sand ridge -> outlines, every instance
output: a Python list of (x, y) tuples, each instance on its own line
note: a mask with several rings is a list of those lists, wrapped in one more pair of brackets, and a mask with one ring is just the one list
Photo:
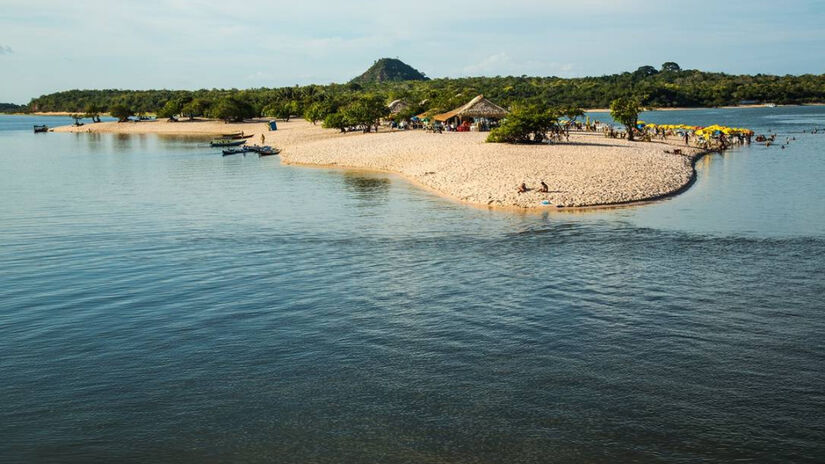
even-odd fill
[[(336, 130), (323, 129), (304, 120), (278, 121), (278, 131), (269, 131), (264, 120), (228, 124), (212, 120), (174, 122), (152, 121), (118, 123), (110, 122), (56, 128), (55, 132), (99, 132), (215, 135), (237, 131), (255, 134), (248, 143), (260, 143), (260, 134), (264, 135), (267, 143), (282, 149), (281, 158), (285, 164), (328, 166), (395, 172), (444, 195), (479, 206), (530, 208), (579, 207), (632, 203), (659, 198), (684, 189), (694, 178), (693, 163), (700, 150), (680, 147), (685, 155), (668, 154), (664, 151), (673, 147), (662, 143), (638, 142), (606, 138), (600, 134), (572, 132), (568, 143), (532, 145), (485, 144), (486, 133), (451, 133), (435, 134), (422, 131), (384, 131), (377, 133), (341, 133)], [(519, 194), (516, 189), (523, 181), (531, 191)], [(549, 193), (538, 192), (541, 180), (549, 185)]]

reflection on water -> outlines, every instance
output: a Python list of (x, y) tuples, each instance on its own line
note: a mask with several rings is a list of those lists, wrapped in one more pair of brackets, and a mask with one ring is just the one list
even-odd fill
[[(825, 312), (823, 308), (825, 253), (822, 139), (808, 133), (783, 151), (752, 147), (702, 159), (697, 184), (680, 197), (647, 206), (571, 214), (552, 211), (528, 214), (468, 208), (382, 174), (282, 166), (276, 158), (224, 157), (203, 138), (74, 134), (33, 135), (0, 116), (0, 197), (0, 461), (5, 462), (653, 462), (815, 462), (825, 454), (821, 387), (825, 380)], [(757, 126), (761, 113), (722, 114), (729, 119), (757, 118), (743, 126)]]

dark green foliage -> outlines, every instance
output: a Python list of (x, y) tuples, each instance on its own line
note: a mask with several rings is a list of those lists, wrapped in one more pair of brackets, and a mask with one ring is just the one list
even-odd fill
[(28, 112), (28, 105), (18, 105), (11, 103), (0, 103), (0, 113), (19, 113)]
[(199, 116), (207, 114), (211, 103), (232, 95), (249, 104), (258, 114), (267, 106), (295, 101), (299, 110), (290, 110), (290, 116), (301, 115), (315, 103), (324, 103), (332, 112), (365, 95), (380, 95), (385, 103), (400, 98), (415, 106), (424, 101), (416, 110), (432, 113), (443, 112), (460, 106), (479, 94), (504, 107), (520, 104), (537, 104), (560, 107), (607, 108), (615, 98), (627, 96), (637, 97), (645, 107), (704, 107), (736, 104), (744, 100), (782, 104), (825, 102), (825, 75), (779, 76), (762, 75), (740, 76), (679, 69), (677, 63), (663, 63), (661, 72), (644, 67), (637, 71), (598, 77), (567, 79), (552, 77), (482, 77), (417, 81), (395, 81), (303, 86), (241, 90), (204, 89), (193, 91), (150, 90), (144, 91), (109, 90), (74, 90), (47, 95), (31, 100), (31, 111), (55, 111), (82, 112), (88, 103), (96, 104), (103, 112), (118, 102), (134, 108), (160, 112), (170, 100), (190, 101), (180, 110), (184, 115)]
[(366, 95), (359, 98), (342, 108), (340, 111), (343, 115), (345, 120), (352, 126), (363, 126), (366, 133), (369, 132), (371, 127), (375, 127), (376, 131), (381, 118), (386, 117), (389, 113), (389, 109), (384, 102), (383, 98), (377, 95)]
[(127, 105), (122, 103), (118, 103), (109, 108), (109, 112), (111, 116), (117, 118), (119, 122), (125, 122), (130, 116), (134, 115), (134, 111)]
[(288, 122), (291, 117), (302, 113), (300, 103), (294, 100), (289, 101), (276, 101), (268, 105), (263, 108), (263, 114), (267, 116), (282, 119)]
[(324, 119), (323, 124), (323, 128), (334, 128), (339, 129), (342, 133), (348, 125), (342, 113), (336, 112), (328, 114)]
[(212, 105), (211, 101), (203, 98), (195, 98), (181, 106), (181, 114), (187, 116), (190, 120), (196, 117), (204, 116), (209, 113), (209, 111)]
[(90, 103), (85, 106), (84, 111), (83, 117), (92, 119), (93, 122), (100, 122), (100, 118), (99, 118), (101, 110), (99, 106), (93, 103)]
[(161, 118), (171, 118), (181, 114), (184, 106), (188, 101), (183, 98), (173, 98), (166, 102), (164, 106), (157, 112), (157, 116)]
[(515, 107), (504, 121), (501, 126), (491, 131), (486, 141), (496, 143), (540, 143), (546, 139), (546, 133), (552, 130), (558, 130), (558, 121), (561, 111), (537, 105)]
[(634, 134), (638, 121), (638, 116), (642, 109), (638, 99), (630, 97), (621, 97), (611, 102), (610, 109), (611, 117), (615, 120), (626, 126), (628, 135), (628, 140), (634, 140)]
[(666, 62), (662, 64), (661, 68), (661, 72), (677, 72), (681, 71), (681, 68), (677, 63), (673, 62)]
[(215, 104), (210, 110), (210, 116), (217, 119), (221, 119), (227, 122), (233, 121), (240, 122), (247, 118), (251, 118), (257, 115), (254, 107), (250, 104), (236, 97), (224, 97)]
[(365, 72), (349, 82), (356, 84), (363, 84), (387, 82), (400, 81), (420, 81), (427, 80), (426, 76), (410, 66), (397, 59), (389, 58), (382, 58), (377, 61)]

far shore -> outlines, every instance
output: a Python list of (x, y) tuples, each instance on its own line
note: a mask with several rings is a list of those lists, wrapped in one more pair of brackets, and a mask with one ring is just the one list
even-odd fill
[[(635, 142), (606, 138), (600, 134), (572, 132), (569, 142), (553, 144), (515, 145), (485, 143), (486, 133), (454, 133), (434, 134), (421, 131), (384, 131), (377, 133), (344, 133), (295, 119), (288, 122), (278, 121), (278, 131), (269, 131), (265, 120), (226, 124), (215, 120), (179, 121), (104, 122), (54, 128), (54, 132), (191, 135), (211, 136), (238, 131), (254, 135), (248, 143), (261, 143), (261, 135), (265, 136), (265, 143), (282, 149), (281, 159), (285, 164), (370, 170), (396, 173), (434, 192), (475, 206), (528, 209), (605, 207), (641, 203), (663, 198), (682, 191), (695, 180), (694, 162), (703, 152), (674, 141), (673, 146), (660, 142)], [(682, 148), (683, 155), (667, 154), (665, 149)], [(538, 192), (541, 180), (549, 186), (549, 193)], [(530, 190), (519, 194), (517, 188), (523, 181)]]

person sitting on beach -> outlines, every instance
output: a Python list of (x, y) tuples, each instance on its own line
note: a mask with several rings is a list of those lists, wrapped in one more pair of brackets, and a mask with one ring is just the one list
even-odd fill
[(541, 181), (540, 183), (541, 185), (541, 189), (540, 187), (539, 192), (543, 193), (547, 193), (549, 192), (549, 188), (547, 184), (543, 181)]
[(529, 190), (528, 189), (525, 183), (522, 183), (519, 187), (517, 191), (519, 194), (524, 193), (525, 193)]

